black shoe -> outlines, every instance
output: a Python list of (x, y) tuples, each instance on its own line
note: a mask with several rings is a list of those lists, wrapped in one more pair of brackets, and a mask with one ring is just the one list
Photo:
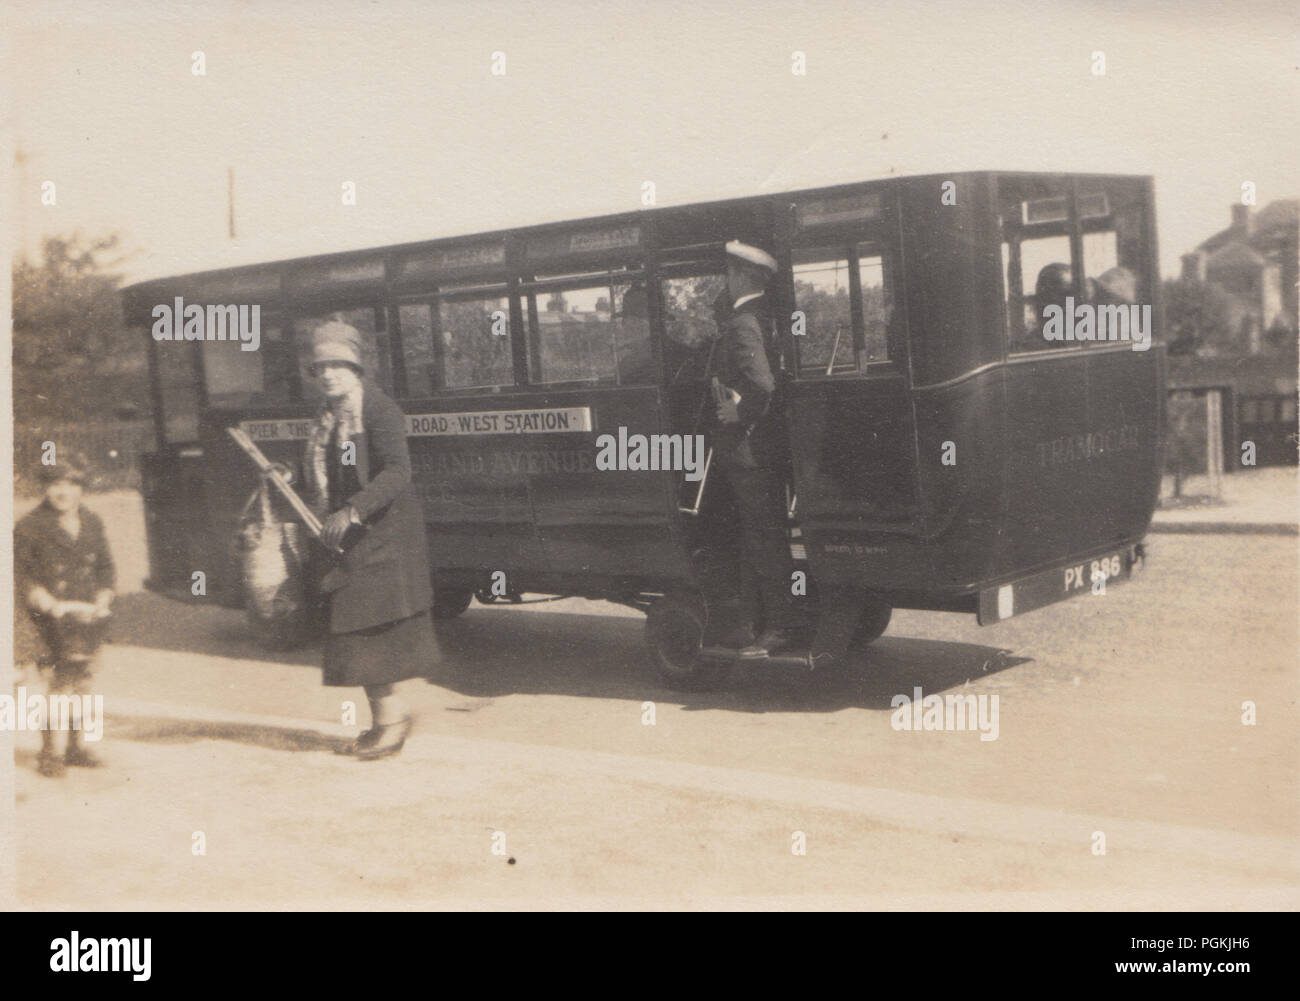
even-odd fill
[(52, 753), (43, 751), (39, 754), (37, 770), (40, 774), (47, 777), (62, 777), (66, 770), (64, 759)]
[(397, 723), (376, 728), (376, 738), (365, 747), (354, 752), (354, 756), (360, 760), (376, 760), (397, 754), (402, 748), (412, 728), (413, 722), (409, 716)]
[(792, 629), (766, 629), (754, 643), (741, 649), (738, 656), (742, 659), (762, 659), (773, 653), (777, 653), (790, 648), (794, 645), (796, 637), (796, 631)]
[(380, 727), (373, 727), (364, 731), (349, 744), (338, 749), (336, 753), (348, 755), (354, 755), (373, 746), (378, 739), (381, 731)]

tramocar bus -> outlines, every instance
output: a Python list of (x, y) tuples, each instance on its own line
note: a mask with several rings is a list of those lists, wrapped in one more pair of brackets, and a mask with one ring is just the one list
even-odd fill
[[(738, 553), (735, 512), (713, 501), (707, 462), (606, 461), (600, 451), (644, 437), (654, 456), (707, 432), (710, 346), (717, 333), (712, 304), (724, 285), (724, 243), (735, 238), (768, 249), (780, 265), (769, 292), (776, 320), (769, 349), (788, 454), (785, 472), (795, 588), (814, 623), (803, 649), (770, 658), (793, 667), (822, 667), (884, 632), (894, 607), (969, 612), (987, 625), (1068, 597), (1091, 595), (1131, 573), (1158, 496), (1163, 427), (1164, 371), (1152, 180), (1148, 177), (984, 172), (892, 178), (293, 259), (148, 281), (124, 290), (128, 318), (148, 339), (153, 407), (161, 447), (144, 465), (152, 588), (187, 596), (192, 569), (206, 570), (209, 594), (237, 606), (242, 584), (230, 543), (259, 474), (226, 433), (240, 426), (273, 461), (294, 462), (319, 401), (306, 367), (311, 330), (336, 317), (364, 335), (367, 370), (406, 410), (414, 480), (423, 499), (439, 618), (527, 593), (601, 598), (646, 610), (650, 657), (672, 685), (717, 685), (736, 653), (719, 643), (730, 629)], [(231, 322), (224, 341), (202, 325), (168, 331), (159, 317), (196, 305)], [(256, 350), (237, 335), (234, 305), (258, 325)], [(1110, 310), (1109, 335), (1090, 317)]]

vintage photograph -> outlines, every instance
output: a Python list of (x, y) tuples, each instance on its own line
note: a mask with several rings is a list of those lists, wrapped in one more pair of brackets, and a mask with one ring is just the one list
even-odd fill
[[(0, 679), (0, 905), (15, 911), (1288, 911), (1300, 907), (1300, 525), (1297, 404), (1300, 193), (1296, 10), (1288, 3), (624, 2), (18, 2), (3, 11), (7, 364), (13, 489)], [(87, 970), (75, 939), (51, 969)]]

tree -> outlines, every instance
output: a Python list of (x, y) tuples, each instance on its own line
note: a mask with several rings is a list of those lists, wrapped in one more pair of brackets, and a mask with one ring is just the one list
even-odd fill
[(1229, 354), (1241, 349), (1233, 340), (1231, 319), (1231, 298), (1221, 287), (1209, 282), (1179, 279), (1166, 281), (1164, 287), (1168, 336), (1168, 349), (1170, 354), (1192, 354), (1208, 349), (1216, 353)]
[(122, 401), (147, 401), (146, 344), (139, 331), (125, 326), (119, 290), (121, 276), (112, 270), (122, 259), (109, 257), (119, 244), (116, 235), (87, 242), (76, 236), (47, 238), (39, 264), (19, 259), (13, 270), (13, 371), (15, 416), (18, 420), (54, 417), (61, 420), (104, 419), (123, 409)]

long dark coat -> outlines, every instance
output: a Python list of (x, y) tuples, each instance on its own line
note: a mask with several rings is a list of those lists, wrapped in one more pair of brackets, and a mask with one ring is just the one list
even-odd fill
[(58, 513), (45, 501), (16, 523), (15, 532), (14, 565), (15, 604), (35, 626), (46, 649), (32, 648), (29, 628), (19, 628), (17, 658), (24, 661), (35, 656), (50, 655), (57, 661), (71, 655), (85, 656), (93, 653), (103, 633), (104, 622), (82, 626), (70, 619), (55, 619), (27, 608), (27, 593), (35, 586), (43, 587), (57, 600), (93, 602), (101, 589), (114, 589), (116, 570), (101, 519), (83, 505), (79, 510), (81, 529), (77, 539), (72, 539), (58, 526)]
[(405, 416), (396, 403), (373, 382), (364, 382), (362, 416), (364, 432), (356, 442), (356, 474), (361, 490), (343, 499), (331, 499), (331, 507), (353, 506), (366, 528), (353, 530), (345, 537), (345, 553), (323, 569), (318, 588), (330, 598), (329, 627), (331, 633), (352, 633), (418, 615), (431, 607), (433, 598), (421, 501), (413, 488)]
[(737, 408), (741, 423), (737, 426), (714, 426), (712, 438), (719, 460), (748, 469), (772, 466), (780, 456), (779, 423), (771, 405), (776, 386), (766, 346), (765, 329), (771, 324), (767, 312), (767, 295), (762, 295), (743, 304), (731, 314), (723, 326), (714, 359), (714, 373), (722, 385), (739, 393), (741, 398)]

